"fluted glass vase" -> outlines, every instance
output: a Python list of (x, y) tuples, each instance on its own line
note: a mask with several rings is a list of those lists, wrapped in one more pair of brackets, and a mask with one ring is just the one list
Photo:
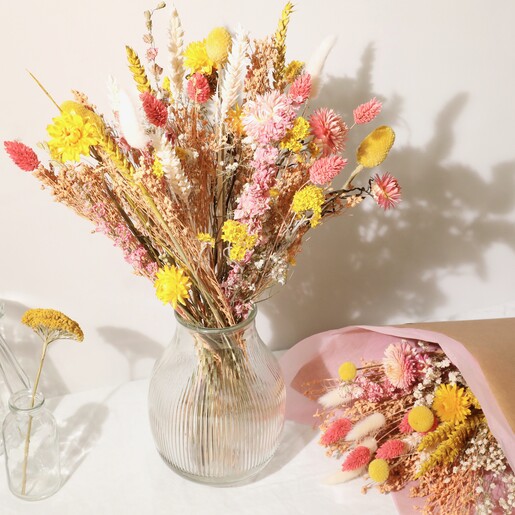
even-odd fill
[(210, 329), (189, 325), (178, 317), (175, 336), (154, 369), (149, 388), (149, 409), (150, 423), (157, 450), (169, 467), (182, 476), (198, 482), (226, 486), (246, 480), (258, 473), (271, 459), (277, 448), (284, 421), (285, 387), (277, 360), (258, 335), (255, 325), (256, 308), (240, 325), (222, 329)]

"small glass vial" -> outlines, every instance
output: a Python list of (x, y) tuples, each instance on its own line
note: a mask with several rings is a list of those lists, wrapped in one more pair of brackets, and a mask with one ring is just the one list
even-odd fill
[(38, 392), (33, 399), (31, 390), (22, 390), (13, 394), (9, 400), (9, 412), (4, 421), (2, 429), (6, 469), (9, 488), (13, 494), (25, 500), (39, 500), (50, 496), (59, 489), (61, 480), (60, 469), (59, 442), (57, 426), (54, 416), (44, 405), (45, 401), (43, 394)]

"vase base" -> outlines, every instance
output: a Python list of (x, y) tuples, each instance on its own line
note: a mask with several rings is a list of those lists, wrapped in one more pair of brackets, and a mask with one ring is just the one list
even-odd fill
[(190, 481), (200, 484), (216, 487), (223, 487), (242, 486), (253, 481), (257, 475), (261, 472), (272, 459), (273, 455), (263, 463), (252, 469), (239, 474), (228, 476), (219, 477), (213, 476), (201, 476), (189, 473), (177, 467), (163, 455), (159, 453), (160, 456), (167, 466), (178, 475)]

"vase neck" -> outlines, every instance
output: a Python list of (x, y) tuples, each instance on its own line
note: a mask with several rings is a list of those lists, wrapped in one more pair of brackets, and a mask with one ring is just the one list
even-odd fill
[(42, 408), (45, 402), (44, 395), (40, 392), (36, 392), (34, 398), (32, 392), (29, 388), (28, 390), (20, 390), (12, 395), (9, 400), (9, 407), (11, 411), (16, 414), (20, 414), (33, 415)]

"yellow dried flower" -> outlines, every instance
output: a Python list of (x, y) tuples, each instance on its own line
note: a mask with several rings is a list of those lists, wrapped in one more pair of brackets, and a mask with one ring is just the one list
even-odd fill
[(292, 203), (291, 209), (297, 216), (298, 219), (303, 215), (312, 212), (310, 222), (311, 227), (315, 227), (320, 223), (322, 210), (321, 209), (325, 199), (322, 188), (313, 185), (309, 185), (295, 193)]
[(445, 384), (441, 384), (435, 392), (434, 400), (432, 406), (440, 420), (444, 422), (458, 423), (464, 421), (467, 416), (470, 415), (470, 408), (471, 400), (466, 390), (456, 385)]
[(215, 244), (215, 239), (208, 233), (199, 232), (197, 235), (197, 239), (201, 242), (207, 243), (208, 244), (212, 246)]
[(161, 87), (164, 92), (169, 96), (167, 97), (172, 97), (171, 86), (171, 82), (169, 76), (165, 76), (162, 83)]
[(179, 303), (185, 306), (185, 302), (189, 297), (189, 290), (191, 286), (191, 283), (188, 276), (184, 272), (184, 270), (175, 266), (166, 266), (157, 272), (154, 284), (156, 291), (156, 296), (165, 304), (171, 303), (174, 309), (176, 309)]
[(385, 160), (395, 140), (395, 133), (389, 126), (380, 126), (370, 133), (361, 143), (357, 150), (357, 162), (366, 168), (372, 168), (377, 166)]
[(427, 432), (433, 426), (434, 422), (434, 414), (428, 407), (424, 406), (416, 406), (409, 411), (408, 418), (408, 423), (415, 431), (420, 432)]
[(482, 409), (480, 404), (478, 400), (471, 390), (469, 389), (471, 388), (467, 388), (466, 391), (467, 394), (470, 400), (470, 403), (472, 407), (479, 410)]
[(276, 188), (272, 188), (269, 190), (269, 194), (271, 198), (276, 198), (278, 197), (280, 193), (278, 189)]
[(350, 362), (343, 362), (338, 369), (338, 374), (341, 380), (344, 381), (351, 381), (355, 378), (357, 371), (357, 369), (354, 363)]
[(189, 69), (191, 74), (200, 73), (207, 75), (211, 75), (214, 63), (208, 56), (205, 41), (197, 41), (189, 44), (184, 53), (184, 66)]
[(148, 92), (152, 92), (151, 86), (144, 68), (136, 52), (130, 47), (126, 45), (126, 52), (129, 65), (129, 68), (132, 73), (134, 81), (136, 82), (137, 88), (141, 93)]
[(53, 119), (53, 123), (47, 127), (47, 131), (51, 139), (48, 144), (51, 154), (53, 158), (62, 162), (73, 161), (80, 161), (80, 155), (89, 155), (90, 147), (99, 144), (102, 139), (97, 126), (81, 116), (74, 110), (69, 111), (64, 111), (58, 116)]
[(377, 483), (382, 483), (388, 479), (389, 475), (389, 466), (386, 460), (382, 459), (373, 459), (369, 464), (368, 469), (368, 473), (370, 478)]
[(157, 157), (156, 157), (153, 164), (152, 171), (154, 175), (158, 178), (162, 178), (164, 175), (164, 171), (163, 166), (161, 160)]
[(68, 317), (60, 311), (49, 309), (37, 308), (39, 309), (30, 309), (26, 311), (22, 317), (21, 322), (31, 328), (37, 333), (43, 336), (50, 341), (58, 339), (72, 339), (83, 342), (84, 336), (83, 332), (78, 323)]
[(287, 149), (293, 152), (298, 152), (302, 149), (303, 145), (302, 141), (309, 135), (310, 129), (310, 124), (306, 119), (302, 117), (298, 117), (295, 121), (291, 129), (288, 130), (284, 138), (280, 143), (280, 147), (283, 149)]
[(274, 45), (277, 51), (277, 56), (274, 65), (273, 75), (274, 83), (274, 87), (279, 87), (284, 77), (286, 46), (286, 40), (287, 30), (290, 18), (293, 11), (293, 2), (287, 2), (281, 14), (281, 16), (274, 38)]
[(233, 220), (226, 220), (222, 227), (222, 233), (221, 240), (231, 244), (231, 248), (229, 254), (230, 259), (234, 261), (240, 261), (244, 259), (247, 252), (253, 248), (257, 240), (257, 235), (252, 235), (248, 234), (248, 228), (246, 224)]
[(223, 27), (215, 27), (208, 35), (205, 42), (206, 49), (209, 59), (213, 61), (217, 68), (223, 66), (227, 60), (230, 51), (232, 46), (232, 39), (230, 33)]
[(284, 74), (284, 80), (289, 84), (293, 82), (302, 72), (304, 67), (304, 63), (300, 61), (294, 60), (289, 63), (285, 69)]
[(241, 136), (245, 133), (242, 121), (243, 119), (243, 112), (242, 107), (237, 103), (234, 108), (230, 109), (227, 114), (226, 121), (229, 126), (232, 130), (235, 135)]

